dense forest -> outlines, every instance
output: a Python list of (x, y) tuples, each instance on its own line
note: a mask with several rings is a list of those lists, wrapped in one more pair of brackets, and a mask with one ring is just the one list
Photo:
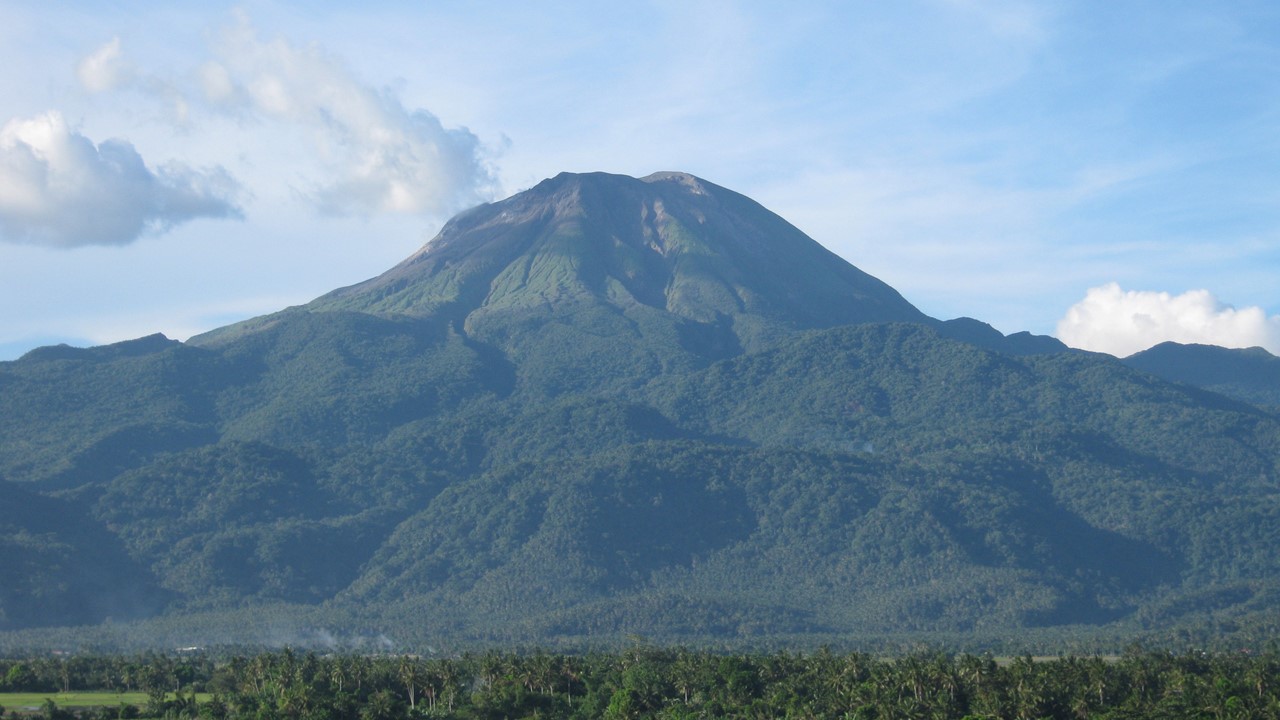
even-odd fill
[(642, 646), (611, 654), (567, 655), (540, 652), (467, 654), (455, 657), (320, 655), (291, 651), (252, 655), (191, 653), (180, 655), (43, 657), (0, 661), (0, 691), (50, 693), (41, 712), (50, 719), (74, 715), (56, 706), (57, 690), (144, 690), (150, 699), (143, 707), (115, 706), (76, 711), (80, 718), (149, 717), (231, 719), (299, 718), (380, 720), (394, 718), (866, 718), (1011, 719), (1154, 718), (1272, 718), (1280, 716), (1280, 656), (1274, 650), (1259, 654), (1158, 653), (1133, 650), (1119, 657), (1012, 658), (920, 652), (887, 659), (860, 653), (719, 654)]
[[(170, 645), (257, 641), (273, 632), (264, 608), (308, 606), (315, 627), (385, 627), (413, 648), (444, 642), (569, 645), (637, 633), (665, 642), (691, 643), (718, 637), (753, 643), (903, 632), (983, 635), (1013, 628), (1117, 626), (1116, 635), (1167, 631), (1187, 622), (1262, 624), (1277, 605), (1277, 472), (1280, 420), (1262, 409), (1136, 375), (1116, 362), (1066, 354), (1013, 357), (945, 338), (924, 325), (854, 325), (800, 335), (787, 347), (732, 358), (605, 396), (566, 395), (532, 404), (480, 394), (443, 419), (419, 419), (359, 442), (315, 444), (315, 433), (350, 435), (363, 427), (369, 392), (355, 380), (346, 393), (318, 390), (303, 399), (338, 404), (308, 423), (261, 428), (256, 413), (222, 423), (223, 440), (187, 448), (158, 430), (115, 431), (84, 454), (73, 454), (42, 481), (0, 483), (6, 506), (26, 509), (0, 518), (2, 629), (125, 621), (165, 610), (193, 617), (190, 634)], [(83, 362), (28, 360), (7, 372), (85, 393)], [(222, 362), (200, 350), (176, 344), (112, 362), (125, 368)], [(346, 329), (310, 324), (304, 352), (340, 355)], [(15, 421), (8, 442), (52, 441)], [(138, 457), (131, 432), (164, 447)]]

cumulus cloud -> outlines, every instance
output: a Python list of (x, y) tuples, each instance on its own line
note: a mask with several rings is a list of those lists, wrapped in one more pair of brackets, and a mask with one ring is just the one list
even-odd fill
[(77, 66), (77, 76), (83, 87), (90, 92), (97, 93), (113, 90), (128, 84), (132, 80), (134, 73), (133, 69), (123, 58), (120, 39), (116, 37), (81, 60)]
[(1069, 346), (1124, 357), (1166, 341), (1207, 344), (1236, 348), (1260, 346), (1280, 355), (1280, 317), (1267, 315), (1261, 307), (1237, 309), (1221, 302), (1207, 290), (1194, 290), (1178, 295), (1161, 292), (1122, 290), (1117, 283), (1089, 289), (1084, 299), (1070, 308), (1057, 325), (1057, 337)]
[(241, 186), (222, 168), (196, 169), (173, 161), (152, 171), (130, 142), (111, 139), (98, 144), (68, 126), (61, 114), (52, 110), (35, 118), (10, 120), (0, 131), (0, 240), (68, 248), (87, 245), (123, 245), (146, 233), (161, 233), (181, 223), (201, 217), (220, 218), (243, 216), (237, 202)]
[(316, 46), (296, 47), (281, 39), (267, 42), (258, 39), (252, 27), (243, 19), (224, 35), (215, 60), (205, 64), (198, 73), (205, 101), (229, 112), (265, 116), (312, 129), (321, 159), (326, 162), (332, 177), (307, 191), (321, 210), (330, 213), (364, 215), (383, 212), (440, 215), (480, 202), (495, 186), (479, 139), (466, 128), (446, 128), (430, 111), (406, 108), (392, 92), (378, 90), (357, 80), (341, 62)]

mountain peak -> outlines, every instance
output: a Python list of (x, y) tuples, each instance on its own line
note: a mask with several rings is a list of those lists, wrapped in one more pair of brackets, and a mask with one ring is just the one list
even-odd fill
[[(634, 342), (634, 351), (643, 354), (656, 336), (680, 338), (685, 351), (713, 357), (766, 347), (794, 331), (866, 322), (931, 322), (890, 287), (833, 254), (786, 221), (749, 198), (687, 173), (666, 171), (640, 178), (608, 173), (561, 173), (502, 201), (481, 205), (455, 216), (419, 251), (378, 277), (325, 295), (302, 308), (306, 311), (346, 310), (385, 316), (437, 318), (462, 333), (511, 352), (517, 344), (539, 341), (532, 334), (548, 327), (575, 327), (567, 335), (609, 339), (621, 354)], [(202, 343), (267, 325), (251, 320), (237, 329), (215, 332), (197, 339)]]
[(562, 173), (503, 201), (476, 207), (452, 219), (424, 248), (382, 276), (319, 299), (316, 305), (380, 312), (432, 314), (446, 307), (469, 315), (475, 311), (581, 302), (599, 302), (620, 307), (641, 304), (701, 322), (725, 316), (754, 315), (803, 329), (864, 321), (923, 320), (924, 316), (889, 287), (826, 250), (789, 223), (748, 198), (687, 173), (659, 172), (641, 179), (605, 173)]
[(705, 181), (693, 175), (687, 173), (674, 171), (660, 171), (647, 176), (641, 179), (642, 182), (650, 183), (669, 182), (680, 184), (686, 187), (695, 194), (705, 195), (707, 193), (704, 187)]

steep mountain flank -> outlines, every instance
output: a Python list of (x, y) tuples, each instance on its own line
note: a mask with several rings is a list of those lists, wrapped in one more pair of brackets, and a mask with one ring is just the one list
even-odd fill
[(301, 314), (342, 310), (386, 316), (432, 317), (446, 321), (459, 336), (498, 349), (518, 366), (525, 388), (554, 395), (599, 386), (623, 387), (655, 373), (692, 369), (709, 361), (770, 346), (796, 330), (861, 322), (930, 321), (891, 288), (843, 261), (774, 214), (744, 196), (683, 173), (660, 173), (640, 180), (601, 173), (573, 175), (566, 172), (510, 199), (469, 210), (448, 223), (422, 250), (377, 278), (329, 294), (301, 308), (192, 339), (193, 344), (212, 346), (245, 332)]
[(468, 328), (484, 327), (505, 313), (551, 315), (583, 303), (607, 306), (624, 314), (644, 306), (694, 323), (777, 324), (793, 330), (862, 322), (922, 321), (926, 318), (888, 286), (837, 258), (784, 220), (744, 196), (683, 173), (659, 173), (640, 180), (609, 174), (570, 175), (566, 172), (506, 201), (476, 208), (454, 219), (420, 252), (376, 279), (326, 295), (310, 306), (317, 309), (337, 307), (362, 311), (444, 315), (461, 319)]

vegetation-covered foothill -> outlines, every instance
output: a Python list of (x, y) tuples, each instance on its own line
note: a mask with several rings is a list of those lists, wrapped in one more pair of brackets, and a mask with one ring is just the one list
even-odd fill
[(937, 322), (749, 199), (689, 176), (668, 174), (642, 180), (604, 175), (564, 176), (455, 218), (427, 248), (382, 276), (293, 308), (179, 343), (157, 336), (99, 348), (42, 347), (0, 371), (0, 647), (172, 647), (226, 643), (262, 644), (327, 628), (339, 634), (394, 635), (399, 647), (617, 647), (634, 633), (661, 643), (723, 648), (809, 648), (856, 638), (923, 638), (998, 649), (1022, 642), (1059, 650), (1116, 651), (1133, 639), (1217, 647), (1275, 637), (1280, 589), (1280, 417), (1268, 406), (1159, 378), (1109, 357), (1068, 351), (1051, 339), (1003, 335), (975, 321)]
[[(996, 660), (989, 656), (918, 652), (887, 660), (860, 653), (719, 654), (641, 646), (611, 654), (485, 653), (438, 658), (280, 652), (256, 655), (103, 657), (81, 656), (0, 661), (0, 698), (19, 697), (5, 693), (47, 693), (38, 713), (46, 717), (286, 718), (375, 720), (406, 717), (501, 718), (911, 718), (967, 719), (992, 718), (1109, 718), (1178, 720), (1184, 718), (1271, 718), (1280, 713), (1280, 655), (1129, 652), (1118, 658), (1076, 657), (1036, 660), (1027, 656)], [(119, 702), (75, 710), (58, 707), (59, 690), (145, 691), (142, 706)]]

